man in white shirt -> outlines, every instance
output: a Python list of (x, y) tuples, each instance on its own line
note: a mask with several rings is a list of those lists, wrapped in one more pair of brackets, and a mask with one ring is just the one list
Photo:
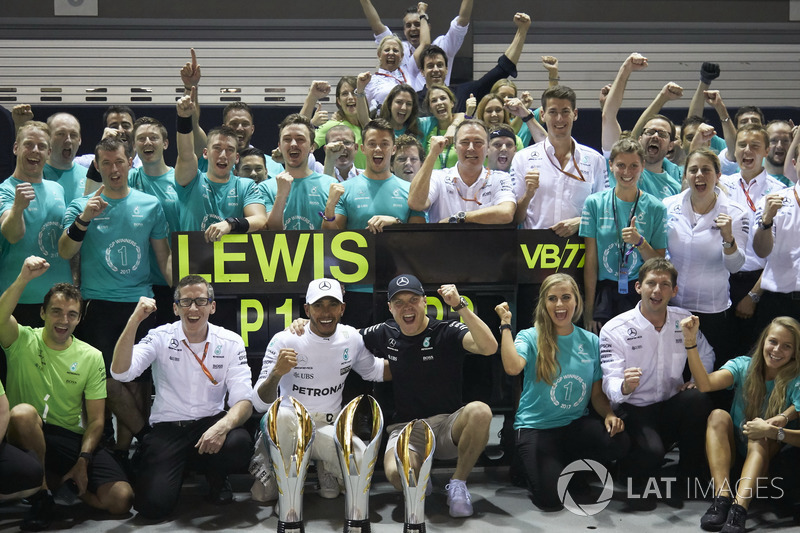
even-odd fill
[(515, 222), (527, 229), (550, 229), (563, 238), (574, 235), (580, 226), (580, 217), (585, 200), (591, 193), (598, 192), (608, 187), (607, 163), (599, 152), (576, 142), (571, 136), (573, 123), (578, 117), (575, 92), (570, 88), (560, 84), (544, 90), (541, 101), (548, 134), (545, 140), (518, 152), (514, 157), (511, 167), (511, 176), (517, 199)]
[[(294, 397), (308, 410), (315, 422), (316, 430), (310, 457), (316, 460), (320, 486), (319, 495), (327, 499), (339, 496), (342, 476), (334, 440), (335, 430), (333, 423), (342, 407), (342, 397), (345, 381), (350, 371), (354, 370), (366, 380), (378, 382), (391, 379), (388, 360), (377, 358), (365, 348), (363, 339), (357, 329), (339, 323), (345, 308), (341, 285), (337, 280), (322, 278), (309, 282), (304, 309), (310, 321), (300, 336), (287, 331), (281, 331), (273, 337), (268, 345), (252, 398), (253, 405), (258, 412), (266, 412), (277, 397), (286, 395)], [(265, 500), (277, 497), (274, 476), (265, 480), (266, 491)], [(268, 459), (263, 448), (259, 451), (264, 456), (259, 462), (266, 464)]]
[(453, 167), (437, 170), (432, 169), (446, 143), (445, 137), (435, 136), (431, 138), (429, 154), (411, 184), (408, 203), (411, 208), (417, 210), (428, 210), (430, 223), (443, 222), (460, 223), (469, 222), (485, 224), (510, 224), (513, 220), (516, 202), (509, 174), (504, 172), (491, 170), (484, 167), (488, 146), (488, 133), (483, 121), (471, 119), (463, 122), (456, 128), (455, 141), (458, 163)]
[[(626, 431), (631, 437), (631, 451), (624, 466), (627, 471), (642, 477), (655, 475), (671, 445), (677, 442), (680, 450), (679, 475), (695, 476), (705, 467), (705, 431), (707, 418), (711, 411), (711, 400), (683, 379), (687, 358), (680, 321), (692, 313), (667, 304), (677, 293), (677, 271), (669, 261), (659, 257), (647, 260), (640, 269), (636, 289), (642, 300), (633, 310), (622, 313), (605, 324), (600, 333), (601, 364), (603, 372), (603, 389), (619, 416), (624, 419)], [(697, 344), (705, 368), (711, 372), (715, 354), (702, 333), (698, 333)]]
[[(190, 459), (204, 471), (209, 482), (209, 501), (216, 504), (229, 503), (233, 499), (227, 479), (229, 473), (246, 472), (253, 441), (242, 426), (252, 413), (251, 375), (243, 340), (238, 334), (208, 323), (209, 316), (216, 310), (213, 287), (202, 277), (190, 275), (181, 279), (175, 290), (174, 312), (181, 320), (154, 329), (134, 347), (135, 333), (140, 323), (156, 309), (155, 300), (144, 297), (140, 299), (115, 347), (111, 370), (113, 378), (123, 382), (132, 381), (152, 364), (156, 396), (149, 421), (152, 428), (144, 437), (137, 472), (135, 507), (142, 516), (155, 519), (166, 517), (176, 507), (185, 468)], [(226, 396), (230, 410), (224, 411)]]

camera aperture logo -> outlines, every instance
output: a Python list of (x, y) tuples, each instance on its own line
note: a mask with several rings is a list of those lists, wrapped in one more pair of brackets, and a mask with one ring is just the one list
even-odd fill
[[(613, 480), (610, 474), (604, 466), (594, 460), (586, 459), (581, 459), (572, 462), (561, 471), (557, 484), (557, 492), (560, 500), (566, 509), (574, 514), (581, 516), (591, 516), (597, 514), (607, 507), (613, 495)], [(569, 483), (576, 472), (581, 472), (586, 471), (594, 472), (603, 485), (602, 491), (596, 503), (582, 504), (576, 503), (568, 490)]]

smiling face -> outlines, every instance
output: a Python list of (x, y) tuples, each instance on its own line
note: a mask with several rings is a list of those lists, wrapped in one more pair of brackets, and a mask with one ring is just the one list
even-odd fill
[(227, 180), (238, 159), (237, 146), (237, 138), (222, 134), (216, 134), (208, 136), (208, 144), (204, 151), (204, 155), (208, 160), (208, 174), (210, 178), (214, 178), (218, 180)]
[(46, 345), (52, 349), (61, 350), (67, 348), (71, 343), (72, 335), (81, 318), (81, 305), (79, 301), (72, 299), (67, 299), (62, 292), (54, 292), (49, 300), (47, 308), (40, 311), (40, 316), (44, 322), (43, 339)]
[(504, 99), (504, 103), (511, 99), (511, 98), (515, 98), (517, 94), (516, 90), (512, 86), (508, 85), (504, 85), (497, 89), (496, 93)]
[(124, 146), (120, 145), (115, 151), (104, 150), (100, 149), (95, 160), (95, 166), (101, 175), (104, 188), (104, 195), (111, 198), (121, 198), (127, 195), (128, 191), (128, 173), (131, 166), (131, 160), (126, 156)]
[(377, 52), (380, 68), (389, 71), (394, 71), (401, 65), (403, 56), (403, 49), (399, 41), (393, 38), (386, 38), (382, 43)]
[(637, 281), (635, 287), (637, 292), (641, 297), (641, 312), (647, 319), (666, 316), (666, 312), (669, 301), (677, 295), (678, 286), (673, 286), (672, 276), (669, 272), (661, 271), (648, 271), (644, 278)]
[(114, 112), (107, 115), (106, 127), (119, 130), (121, 139), (131, 144), (133, 137), (133, 126), (134, 122), (130, 114)]
[[(212, 301), (203, 306), (199, 306), (193, 301), (189, 307), (181, 307), (177, 303), (173, 303), (173, 308), (174, 314), (180, 318), (185, 335), (190, 342), (199, 342), (206, 338), (209, 316), (215, 313), (216, 307), (216, 302)], [(178, 300), (188, 298), (192, 299), (209, 297), (207, 285), (200, 283), (180, 287)]]
[(353, 86), (346, 82), (341, 84), (338, 96), (336, 97), (338, 106), (340, 107), (348, 120), (353, 123), (357, 123), (357, 115), (356, 98)]
[(416, 174), (419, 170), (422, 164), (420, 156), (419, 149), (415, 146), (406, 146), (398, 150), (394, 160), (392, 170), (393, 174), (407, 181), (411, 182)]
[(767, 131), (769, 138), (769, 145), (768, 152), (766, 157), (768, 162), (773, 165), (780, 167), (784, 165), (792, 139), (790, 126), (782, 122), (776, 122), (767, 127)]
[(50, 139), (48, 135), (40, 129), (32, 127), (23, 127), (18, 136), (19, 140), (13, 144), (13, 152), (16, 156), (16, 166), (14, 174), (16, 178), (28, 181), (41, 181), (43, 174), (44, 166), (51, 154), (50, 143)]
[(143, 124), (138, 127), (134, 134), (134, 147), (136, 152), (143, 163), (149, 163), (160, 162), (163, 158), (163, 153), (168, 145), (168, 141), (162, 136), (161, 129), (157, 126), (153, 124)]
[(551, 98), (547, 98), (546, 105), (544, 111), (544, 119), (547, 126), (548, 136), (552, 139), (562, 140), (570, 138), (573, 123), (577, 118), (577, 109), (573, 109), (569, 99)]
[(488, 136), (485, 130), (481, 126), (470, 124), (459, 128), (456, 135), (455, 144), (459, 165), (482, 166), (486, 158)]
[(328, 133), (327, 138), (327, 143), (340, 142), (344, 143), (344, 149), (339, 152), (334, 162), (335, 167), (349, 170), (352, 167), (356, 150), (355, 137), (353, 132), (348, 128), (341, 128)]
[(509, 137), (496, 137), (489, 142), (488, 155), (489, 168), (493, 170), (498, 170), (508, 172), (514, 156), (516, 153), (516, 140)]
[(449, 123), (452, 119), (452, 113), (454, 104), (447, 93), (440, 89), (432, 89), (428, 95), (428, 106), (430, 111), (439, 122), (444, 123)]
[(554, 325), (558, 335), (567, 335), (572, 332), (574, 327), (572, 322), (577, 306), (577, 297), (573, 292), (571, 285), (566, 282), (562, 282), (554, 284), (546, 295), (546, 309), (549, 316)]
[(392, 124), (395, 129), (399, 129), (404, 125), (411, 115), (413, 108), (413, 100), (415, 97), (407, 91), (399, 91), (391, 103), (390, 108)]
[(400, 328), (402, 333), (407, 336), (413, 336), (418, 334), (424, 330), (427, 325), (428, 321), (426, 314), (427, 304), (426, 297), (418, 294), (406, 291), (402, 291), (395, 294), (388, 304), (390, 312)]
[(50, 120), (52, 152), (50, 159), (50, 164), (56, 168), (70, 169), (72, 165), (81, 143), (80, 125), (73, 115), (65, 114), (58, 114)]
[(224, 124), (230, 127), (236, 132), (237, 138), (237, 149), (241, 150), (248, 147), (255, 129), (253, 120), (249, 113), (243, 109), (233, 109), (228, 112), (224, 118)]
[(444, 84), (448, 70), (444, 56), (440, 54), (433, 54), (424, 58), (422, 73), (426, 81), (426, 85), (430, 86), (434, 84)]
[(639, 178), (643, 169), (643, 161), (637, 153), (624, 153), (618, 153), (611, 163), (611, 167), (618, 187), (623, 190), (632, 190), (637, 188)]
[(419, 14), (415, 13), (407, 13), (403, 19), (404, 29), (404, 36), (410, 45), (415, 48), (419, 47), (420, 41), (420, 26), (421, 24)]
[(701, 154), (692, 154), (687, 161), (684, 179), (692, 191), (692, 198), (702, 201), (709, 198), (715, 194), (714, 189), (721, 174), (717, 171), (713, 161), (709, 158)]
[(264, 158), (258, 155), (250, 155), (242, 158), (237, 175), (241, 177), (249, 178), (258, 183), (267, 179), (267, 173), (264, 161)]
[(794, 356), (796, 348), (794, 344), (794, 338), (791, 332), (786, 328), (777, 324), (773, 324), (769, 329), (762, 349), (762, 353), (767, 371), (767, 378), (773, 380), (779, 369), (791, 362)]
[(337, 326), (340, 321), (345, 309), (345, 304), (330, 296), (326, 296), (311, 304), (304, 304), (305, 313), (309, 318), (309, 324), (312, 332), (321, 337), (329, 337), (335, 333)]
[[(671, 139), (671, 129), (669, 123), (662, 119), (656, 118), (647, 122), (639, 139), (639, 141), (645, 151), (645, 160), (647, 164), (656, 164), (662, 161), (673, 147), (673, 142)], [(688, 129), (683, 134), (688, 134)]]
[(372, 175), (385, 173), (391, 171), (391, 156), (395, 153), (394, 138), (393, 133), (386, 131), (372, 128), (365, 131), (362, 147), (362, 152), (366, 155), (367, 169)]
[[(736, 137), (735, 158), (740, 169), (743, 175), (751, 178), (757, 175), (762, 171), (763, 167), (762, 163), (767, 154), (767, 147), (762, 132), (756, 131), (740, 131)], [(785, 157), (785, 151), (788, 145), (784, 146), (784, 159)]]
[(284, 165), (288, 168), (292, 168), (296, 169), (303, 168), (308, 164), (308, 156), (311, 150), (311, 142), (310, 133), (307, 127), (302, 124), (289, 124), (283, 128), (280, 132), (279, 148), (282, 154), (284, 161)]
[(747, 124), (753, 124), (762, 125), (762, 121), (760, 115), (753, 111), (748, 111), (740, 115), (737, 121), (737, 129)]
[(483, 111), (483, 117), (479, 117), (491, 128), (504, 123), (506, 118), (502, 102), (496, 99), (488, 101)]

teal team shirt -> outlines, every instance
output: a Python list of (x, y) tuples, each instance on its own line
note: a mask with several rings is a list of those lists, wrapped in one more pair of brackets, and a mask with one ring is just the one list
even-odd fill
[[(580, 236), (596, 239), (598, 259), (598, 279), (615, 281), (619, 280), (619, 270), (621, 255), (620, 251), (622, 244), (629, 249), (631, 245), (624, 245), (621, 240), (621, 229), (630, 225), (630, 214), (636, 202), (626, 202), (615, 197), (613, 188), (589, 195), (584, 204), (579, 231)], [(635, 214), (637, 230), (654, 249), (666, 249), (668, 234), (666, 207), (659, 199), (642, 191)], [(643, 260), (638, 249), (634, 248), (632, 253), (628, 256), (629, 280), (638, 279), (638, 272)], [(611, 203), (616, 200), (616, 226), (614, 222), (614, 210)]]
[[(35, 193), (35, 198), (24, 211), (25, 234), (21, 240), (11, 245), (0, 232), (0, 292), (5, 291), (16, 279), (26, 258), (31, 255), (37, 255), (47, 260), (51, 267), (41, 276), (30, 281), (22, 293), (19, 303), (28, 304), (42, 304), (45, 293), (56, 283), (64, 282), (71, 283), (72, 279), (69, 263), (58, 255), (58, 242), (62, 233), (62, 221), (66, 207), (64, 191), (62, 187), (53, 181), (43, 180), (41, 183), (31, 183)], [(10, 177), (0, 185), (0, 215), (13, 207), (16, 188), (23, 181)]]
[[(284, 170), (284, 166), (281, 164), (274, 161), (269, 155), (265, 155), (266, 166), (266, 170), (269, 177), (275, 177)], [(207, 173), (208, 167), (208, 160), (204, 157), (199, 157), (198, 160), (198, 170), (201, 172)], [(235, 175), (232, 171), (231, 176)]]
[(241, 178), (231, 175), (228, 181), (224, 183), (212, 182), (205, 173), (198, 171), (196, 175), (187, 186), (176, 185), (177, 196), (181, 204), (180, 221), (180, 231), (205, 231), (209, 226), (222, 221), (229, 217), (239, 218), (244, 216), (244, 207), (254, 203), (259, 203), (263, 205), (263, 198), (254, 181), (248, 178)]
[[(120, 302), (137, 302), (140, 296), (153, 297), (149, 269), (151, 252), (150, 239), (162, 239), (167, 237), (167, 225), (164, 212), (157, 198), (131, 188), (128, 195), (121, 199), (112, 199), (100, 195), (109, 204), (101, 214), (92, 220), (81, 247), (81, 291), (84, 299), (96, 299)], [(90, 197), (83, 197), (73, 201), (67, 209), (63, 223), (63, 228), (68, 228), (83, 211)]]
[[(664, 158), (662, 162), (663, 172), (659, 173), (652, 172), (646, 169), (643, 169), (638, 182), (638, 188), (643, 191), (648, 193), (660, 200), (678, 194), (682, 191), (682, 177), (683, 171), (681, 167)], [(616, 183), (610, 161), (607, 159), (608, 168), (609, 186), (614, 187)]]
[[(291, 190), (287, 199), (283, 215), (283, 227), (287, 230), (313, 230), (321, 228), (322, 219), (318, 212), (324, 211), (328, 196), (330, 185), (339, 182), (333, 177), (319, 173), (313, 172), (309, 176), (291, 181)], [(258, 184), (259, 189), (263, 195), (267, 213), (273, 209), (277, 192), (277, 179), (269, 179)]]
[(345, 191), (339, 200), (335, 209), (335, 214), (347, 216), (347, 230), (362, 230), (367, 228), (368, 221), (375, 215), (385, 215), (397, 218), (406, 223), (410, 216), (417, 216), (424, 217), (424, 213), (411, 210), (407, 204), (410, 183), (393, 175), (385, 180), (372, 180), (363, 174), (350, 178), (343, 183)]
[[(174, 168), (170, 167), (166, 174), (158, 176), (150, 176), (146, 174), (143, 166), (129, 171), (128, 181), (129, 187), (153, 196), (158, 199), (164, 212), (167, 225), (167, 237), (170, 238), (172, 232), (180, 230), (180, 206), (176, 190), (176, 184), (174, 178)], [(168, 284), (164, 279), (154, 253), (151, 253), (150, 263), (151, 279), (153, 284), (164, 286)]]
[(56, 169), (49, 164), (45, 164), (43, 175), (45, 179), (56, 182), (64, 189), (66, 205), (69, 205), (74, 199), (84, 195), (85, 185), (87, 177), (88, 168), (77, 164), (73, 163), (72, 168), (68, 170)]
[(599, 337), (576, 326), (571, 334), (557, 337), (558, 348), (557, 359), (561, 368), (560, 374), (554, 378), (552, 386), (543, 381), (536, 381), (536, 361), (538, 354), (537, 343), (538, 333), (534, 327), (519, 332), (515, 340), (515, 347), (518, 354), (527, 361), (524, 370), (523, 387), (514, 425), (515, 429), (529, 428), (540, 429), (548, 429), (562, 427), (587, 414), (593, 384), (602, 379), (599, 350)]
[[(744, 423), (747, 422), (745, 414), (745, 403), (743, 395), (744, 386), (751, 360), (751, 356), (739, 356), (723, 364), (720, 370), (727, 370), (733, 375), (734, 383), (728, 390), (735, 390), (734, 398), (730, 412), (735, 431), (737, 450), (744, 457), (747, 451), (747, 438), (742, 432)], [(797, 377), (787, 385), (785, 402), (785, 406), (794, 405), (800, 412), (800, 377)], [(768, 404), (770, 396), (774, 388), (774, 381), (766, 381), (766, 390), (764, 402), (760, 412), (762, 416)]]

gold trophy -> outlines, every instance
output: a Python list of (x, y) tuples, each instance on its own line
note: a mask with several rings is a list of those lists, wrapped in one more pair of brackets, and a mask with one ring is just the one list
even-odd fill
[[(305, 533), (302, 515), (303, 490), (315, 431), (313, 419), (303, 405), (293, 397), (278, 397), (261, 420), (261, 430), (269, 453), (278, 487), (278, 533)], [(281, 410), (281, 402), (292, 402)]]
[[(339, 414), (334, 422), (337, 450), (345, 487), (345, 520), (344, 533), (370, 533), (371, 529), (368, 516), (369, 500), (369, 491), (380, 445), (384, 425), (382, 411), (377, 401), (371, 396), (360, 395), (348, 403)], [(360, 432), (356, 431), (356, 417), (360, 406), (369, 406), (371, 426)], [(367, 400), (362, 404), (362, 399)]]
[[(425, 494), (430, 475), (435, 447), (435, 436), (430, 426), (423, 420), (415, 420), (410, 422), (404, 427), (399, 436), (395, 448), (395, 457), (405, 499), (405, 514), (404, 533), (426, 533), (424, 514)], [(409, 447), (411, 436), (416, 424), (421, 424), (425, 439), (424, 456), (421, 450), (417, 450), (422, 461), (418, 472), (415, 474), (411, 458), (412, 451)]]

